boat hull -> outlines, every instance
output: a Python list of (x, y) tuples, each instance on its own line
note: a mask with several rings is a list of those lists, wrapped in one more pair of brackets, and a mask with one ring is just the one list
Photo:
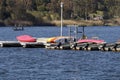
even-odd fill
[(27, 35), (20, 35), (22, 36), (18, 36), (16, 37), (18, 41), (23, 42), (36, 42), (36, 39), (31, 36)]
[(75, 42), (73, 40), (75, 39), (73, 37), (65, 36), (58, 36), (56, 37), (52, 37), (47, 40), (48, 43), (60, 43), (58, 42), (64, 43), (71, 42)]
[(98, 44), (105, 43), (104, 40), (100, 40), (88, 39), (81, 39), (76, 42), (78, 43), (94, 43)]

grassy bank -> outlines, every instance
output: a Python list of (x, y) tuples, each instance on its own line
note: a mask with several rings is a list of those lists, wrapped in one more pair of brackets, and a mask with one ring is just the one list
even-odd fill
[[(118, 19), (104, 20), (96, 20), (98, 21), (90, 20), (81, 20), (77, 21), (73, 20), (63, 20), (63, 24), (64, 26), (69, 25), (74, 25), (72, 24), (80, 25), (93, 26), (106, 26), (104, 25), (111, 26), (120, 26), (120, 18)], [(57, 25), (58, 26), (60, 26), (61, 25), (61, 21), (59, 20), (55, 20), (50, 23)]]
[[(63, 24), (64, 26), (69, 25), (74, 25), (72, 24), (81, 25), (85, 25), (89, 26), (94, 25), (103, 25), (103, 22), (101, 21), (94, 21), (90, 20), (82, 21), (84, 20), (79, 21), (71, 20), (63, 20)], [(52, 23), (58, 26), (60, 26), (61, 22), (60, 20), (54, 20), (56, 21), (52, 21)]]

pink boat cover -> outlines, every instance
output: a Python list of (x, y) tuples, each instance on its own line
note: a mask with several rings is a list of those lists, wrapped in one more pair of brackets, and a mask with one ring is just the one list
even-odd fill
[(81, 43), (98, 43), (96, 44), (104, 43), (104, 40), (100, 40), (88, 39), (81, 39), (76, 42)]
[(23, 42), (36, 42), (36, 39), (29, 35), (20, 35), (22, 36), (18, 36), (16, 37), (18, 41)]

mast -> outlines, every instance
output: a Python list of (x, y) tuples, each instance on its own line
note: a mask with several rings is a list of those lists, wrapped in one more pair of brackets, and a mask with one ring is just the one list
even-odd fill
[(60, 36), (63, 36), (63, 2), (61, 2), (61, 29), (60, 33), (61, 31)]

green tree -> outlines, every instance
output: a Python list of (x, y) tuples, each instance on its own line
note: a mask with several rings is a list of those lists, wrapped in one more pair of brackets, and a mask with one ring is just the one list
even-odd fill
[(7, 19), (9, 16), (10, 18), (10, 16), (9, 12), (6, 11), (6, 7), (7, 3), (6, 5), (6, 0), (2, 0), (0, 6), (0, 19), (3, 20)]

